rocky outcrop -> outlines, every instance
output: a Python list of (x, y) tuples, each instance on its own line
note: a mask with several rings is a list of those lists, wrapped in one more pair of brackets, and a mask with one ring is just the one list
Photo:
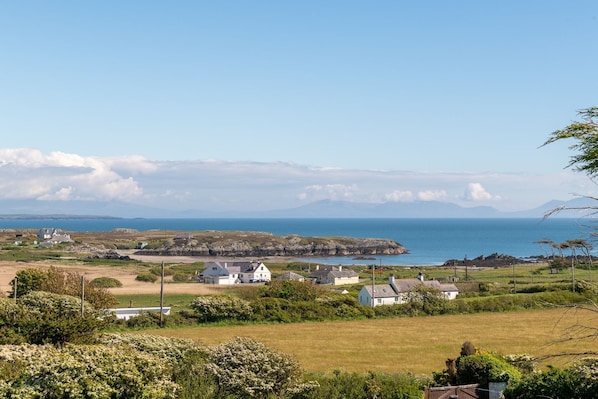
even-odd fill
[(220, 234), (215, 233), (209, 237), (203, 236), (183, 241), (174, 239), (164, 244), (159, 248), (145, 248), (137, 252), (138, 255), (181, 256), (195, 256), (208, 257), (212, 256), (225, 257), (262, 257), (279, 256), (283, 257), (338, 256), (393, 255), (403, 254), (408, 252), (403, 246), (394, 240), (370, 238), (332, 237), (303, 237), (295, 235), (285, 236), (276, 236), (266, 233), (243, 232), (232, 236), (224, 233)]

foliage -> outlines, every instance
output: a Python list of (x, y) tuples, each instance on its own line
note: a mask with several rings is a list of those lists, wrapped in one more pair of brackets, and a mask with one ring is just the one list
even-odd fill
[(353, 373), (342, 372), (336, 369), (333, 375), (315, 374), (308, 374), (308, 379), (316, 381), (319, 387), (303, 397), (309, 399), (347, 398), (356, 399), (371, 399), (375, 398), (394, 399), (404, 399), (417, 398), (421, 397), (422, 386), (425, 385), (426, 381), (407, 375), (400, 374), (392, 375), (371, 372), (364, 375)]
[(85, 300), (91, 304), (97, 309), (108, 308), (116, 304), (116, 298), (108, 292), (106, 288), (94, 285), (91, 282), (84, 280), (80, 274), (67, 271), (52, 267), (46, 271), (32, 268), (17, 271), (15, 280), (11, 282), (13, 289), (12, 295), (14, 296), (14, 283), (17, 282), (17, 297), (21, 297), (32, 291), (44, 291), (52, 293), (81, 297), (83, 288), (85, 295)]
[(567, 398), (594, 398), (598, 397), (598, 358), (586, 358), (577, 362), (572, 366), (566, 369), (562, 369), (551, 367), (547, 371), (539, 373), (530, 373), (526, 374), (517, 382), (508, 386), (504, 393), (506, 399), (534, 399), (540, 397)]
[(230, 296), (218, 295), (220, 296), (204, 296), (195, 298), (190, 306), (194, 311), (200, 321), (207, 322), (212, 322), (226, 320), (249, 320), (252, 318), (253, 310), (248, 302), (238, 298)]
[(288, 397), (291, 393), (298, 394), (297, 389), (301, 387), (302, 371), (297, 361), (288, 355), (269, 348), (262, 344), (249, 338), (238, 337), (226, 343), (219, 345), (212, 349), (209, 358), (209, 362), (206, 366), (218, 383), (218, 388), (221, 393), (233, 395), (242, 398), (264, 398), (270, 395), (280, 398)]
[(17, 297), (23, 296), (32, 291), (37, 291), (42, 290), (42, 283), (46, 280), (48, 276), (48, 272), (38, 269), (26, 269), (20, 270), (16, 272), (16, 278), (11, 281), (10, 284), (12, 286), (12, 290), (9, 296), (14, 297), (15, 282), (16, 283), (17, 293)]
[(434, 373), (433, 377), (437, 385), (476, 384), (486, 384), (489, 382), (506, 382), (518, 380), (521, 376), (521, 371), (515, 366), (517, 358), (513, 356), (507, 358), (495, 353), (483, 352), (479, 352), (470, 341), (465, 341), (461, 347), (460, 356), (455, 359), (447, 359), (445, 363), (447, 368), (441, 373)]
[(475, 383), (486, 384), (489, 382), (502, 382), (515, 381), (521, 377), (521, 373), (501, 356), (496, 354), (486, 353), (478, 353), (466, 356), (462, 356), (456, 361), (457, 371), (457, 384), (470, 384)]
[(454, 302), (447, 299), (441, 291), (435, 288), (422, 285), (417, 285), (407, 293), (406, 302), (403, 306), (408, 313), (414, 315), (421, 313), (428, 315), (434, 315), (452, 313), (452, 309), (454, 308)]
[(545, 145), (561, 140), (571, 138), (577, 141), (569, 147), (578, 153), (572, 156), (568, 166), (585, 173), (591, 177), (595, 177), (598, 173), (598, 107), (591, 107), (578, 111), (578, 116), (581, 116), (581, 121), (576, 121), (562, 129), (553, 132), (549, 138), (544, 144)]
[(176, 398), (177, 385), (170, 377), (169, 365), (156, 356), (121, 346), (95, 345), (68, 345), (61, 347), (45, 345), (21, 345), (17, 346), (5, 345), (0, 348), (0, 397), (57, 399), (62, 398)]
[(262, 297), (268, 297), (285, 299), (293, 301), (312, 301), (316, 299), (320, 291), (320, 290), (315, 284), (291, 280), (273, 280), (261, 288), (260, 293)]
[(144, 272), (138, 274), (135, 279), (138, 281), (145, 282), (156, 283), (154, 282), (158, 281), (158, 276), (152, 273), (148, 272)]
[(118, 280), (114, 278), (108, 277), (99, 277), (92, 280), (91, 279), (90, 285), (95, 288), (118, 288), (122, 287), (122, 283)]
[(88, 303), (83, 303), (84, 314), (81, 316), (81, 302), (78, 298), (46, 292), (34, 291), (21, 298), (20, 303), (26, 311), (22, 319), (17, 320), (13, 328), (21, 333), (29, 343), (40, 344), (48, 343), (59, 344), (70, 342), (86, 343), (91, 341), (96, 331), (104, 327), (104, 322)]

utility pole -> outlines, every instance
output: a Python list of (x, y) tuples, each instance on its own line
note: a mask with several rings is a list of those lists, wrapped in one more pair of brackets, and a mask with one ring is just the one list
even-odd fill
[(84, 317), (84, 310), (85, 292), (85, 282), (84, 275), (82, 275), (81, 278), (81, 317)]
[(18, 281), (18, 276), (15, 276), (14, 281), (14, 299), (16, 303), (17, 297)]
[(372, 308), (376, 307), (375, 306), (375, 263), (373, 263), (372, 266)]
[(163, 308), (164, 280), (164, 261), (162, 261), (161, 268), (161, 279), (160, 298), (160, 327), (163, 327)]

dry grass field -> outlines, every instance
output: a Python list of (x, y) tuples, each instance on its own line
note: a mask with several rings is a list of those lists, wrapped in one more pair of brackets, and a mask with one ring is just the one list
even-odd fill
[[(598, 314), (586, 311), (560, 308), (549, 310), (407, 318), (289, 324), (205, 327), (157, 330), (151, 330), (150, 333), (174, 337), (190, 338), (207, 345), (213, 345), (224, 342), (236, 336), (247, 336), (286, 353), (293, 354), (307, 371), (330, 372), (336, 369), (351, 372), (379, 371), (389, 373), (409, 372), (418, 375), (429, 375), (434, 371), (442, 371), (446, 358), (458, 356), (462, 343), (467, 340), (472, 341), (479, 349), (507, 354), (527, 353), (536, 356), (566, 351), (579, 352), (597, 349), (596, 341), (589, 342), (573, 339), (557, 343), (560, 339), (573, 337), (574, 329), (579, 323), (598, 329)], [(570, 359), (553, 359), (543, 364), (561, 365)]]

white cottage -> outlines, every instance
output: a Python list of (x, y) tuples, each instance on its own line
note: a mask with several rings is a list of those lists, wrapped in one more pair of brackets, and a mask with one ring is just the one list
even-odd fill
[(310, 273), (309, 277), (315, 280), (316, 283), (321, 284), (342, 285), (355, 284), (359, 284), (359, 274), (353, 270), (347, 269), (343, 269), (342, 265), (337, 266), (326, 266), (321, 268), (318, 264), (314, 272)]
[(407, 293), (417, 286), (422, 285), (437, 289), (445, 295), (446, 299), (451, 300), (456, 298), (459, 292), (457, 287), (453, 284), (442, 284), (436, 280), (425, 281), (421, 273), (418, 278), (406, 279), (395, 279), (393, 275), (389, 276), (388, 284), (365, 285), (360, 291), (358, 295), (358, 299), (361, 304), (367, 306), (373, 306), (388, 305), (404, 303), (406, 299)]
[(267, 267), (261, 262), (253, 261), (235, 261), (231, 262), (226, 261), (222, 262), (210, 262), (206, 264), (204, 269), (200, 276), (205, 284), (213, 284), (228, 285), (240, 283), (249, 283), (266, 282), (271, 280), (271, 273)]

